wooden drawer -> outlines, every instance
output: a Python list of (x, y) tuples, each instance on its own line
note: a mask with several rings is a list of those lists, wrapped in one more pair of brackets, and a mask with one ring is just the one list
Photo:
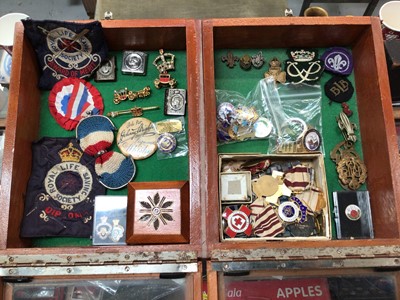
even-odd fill
[[(137, 255), (127, 255), (121, 260), (136, 261), (145, 261), (154, 259), (159, 261), (170, 260), (196, 261), (201, 244), (200, 209), (200, 157), (200, 142), (199, 126), (200, 118), (199, 101), (201, 93), (200, 65), (195, 63), (201, 59), (201, 27), (199, 21), (171, 19), (172, 20), (135, 20), (119, 21), (109, 20), (102, 23), (107, 44), (110, 51), (134, 50), (149, 51), (157, 51), (162, 48), (171, 51), (179, 51), (185, 53), (186, 60), (181, 64), (186, 65), (186, 78), (187, 86), (180, 86), (187, 89), (188, 106), (187, 110), (188, 162), (188, 170), (190, 213), (190, 239), (189, 243), (132, 246), (122, 246), (108, 247), (71, 245), (67, 248), (60, 247), (32, 248), (31, 240), (19, 238), (20, 225), (23, 216), (24, 196), (31, 170), (32, 161), (31, 156), (31, 143), (39, 137), (41, 92), (37, 87), (39, 72), (34, 50), (25, 35), (22, 24), (17, 24), (13, 54), (12, 84), (9, 99), (10, 103), (7, 121), (7, 140), (5, 144), (1, 194), (1, 225), (0, 252), (4, 254), (14, 253), (18, 255), (27, 254), (39, 254), (50, 260), (55, 257), (73, 260), (80, 255), (85, 256), (84, 261), (89, 261), (91, 253), (141, 253)], [(104, 101), (112, 102), (112, 98), (107, 95), (103, 95)], [(152, 254), (161, 252), (168, 254), (157, 257)], [(97, 257), (98, 262), (112, 258)], [(150, 77), (150, 83), (155, 78)], [(158, 93), (164, 93), (163, 89)]]
[[(306, 259), (341, 257), (353, 256), (357, 257), (381, 255), (392, 256), (398, 254), (400, 241), (400, 184), (399, 180), (400, 170), (396, 138), (386, 64), (379, 19), (372, 17), (333, 17), (240, 19), (222, 19), (204, 20), (203, 25), (203, 54), (205, 105), (207, 112), (205, 116), (206, 131), (207, 179), (207, 236), (208, 254), (212, 260), (228, 260), (289, 259), (293, 256)], [(362, 140), (361, 146), (368, 172), (367, 186), (370, 196), (375, 238), (366, 240), (330, 240), (314, 242), (310, 240), (292, 242), (288, 241), (231, 242), (225, 243), (220, 241), (220, 218), (218, 204), (218, 154), (216, 134), (216, 102), (215, 89), (219, 80), (227, 79), (230, 73), (217, 77), (216, 66), (221, 63), (221, 57), (216, 57), (216, 52), (220, 53), (232, 49), (257, 51), (262, 49), (315, 48), (326, 48), (335, 46), (347, 47), (351, 49), (354, 61), (354, 77), (357, 100), (360, 133)], [(333, 162), (329, 160), (329, 153), (332, 149), (325, 144), (325, 162), (327, 177), (336, 175)], [(337, 128), (334, 115), (327, 116), (333, 121), (329, 123), (324, 119), (322, 124)], [(330, 197), (333, 191), (328, 185)], [(331, 142), (335, 145), (339, 140)]]

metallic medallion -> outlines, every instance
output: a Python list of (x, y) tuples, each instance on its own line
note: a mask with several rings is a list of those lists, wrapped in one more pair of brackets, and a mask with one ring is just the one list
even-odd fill
[(146, 75), (147, 57), (148, 57), (147, 53), (146, 53), (139, 51), (124, 51), (122, 64), (121, 71), (123, 74), (127, 74)]
[(152, 155), (157, 149), (157, 140), (159, 135), (156, 130), (154, 124), (149, 120), (145, 118), (140, 117), (138, 118), (133, 118), (127, 121), (122, 125), (118, 131), (117, 138), (117, 144), (119, 148), (124, 155), (132, 157), (134, 159), (139, 160), (144, 159)]
[(183, 116), (185, 115), (186, 101), (186, 90), (184, 89), (166, 89), (165, 91), (164, 104), (164, 114), (167, 115), (174, 115)]
[(177, 81), (168, 74), (168, 71), (176, 69), (175, 68), (175, 55), (170, 53), (164, 53), (164, 49), (160, 49), (159, 52), (159, 56), (158, 56), (154, 59), (153, 64), (157, 69), (159, 72), (159, 77), (154, 80), (154, 84), (157, 89), (164, 87), (175, 88), (177, 84)]
[(261, 117), (253, 124), (254, 132), (255, 137), (260, 138), (264, 138), (269, 136), (273, 128), (272, 122), (268, 119), (264, 117)]
[(304, 223), (307, 219), (307, 206), (305, 206), (301, 200), (294, 196), (293, 197), (292, 195), (291, 200), (297, 204), (300, 210), (300, 216), (299, 223)]
[(229, 68), (233, 68), (239, 60), (239, 59), (236, 55), (235, 57), (231, 51), (228, 51), (226, 56), (222, 56), (221, 59), (222, 62), (226, 63), (226, 64)]
[(252, 64), (252, 60), (251, 57), (247, 54), (246, 54), (241, 57), (239, 62), (240, 66), (243, 70), (248, 70), (250, 69)]
[(114, 98), (113, 100), (114, 104), (118, 104), (128, 99), (131, 101), (133, 101), (139, 98), (144, 98), (150, 95), (151, 94), (151, 90), (149, 86), (147, 86), (142, 89), (137, 91), (133, 91), (129, 90), (125, 87), (124, 89), (116, 90), (114, 90)]
[(345, 189), (356, 190), (361, 187), (361, 185), (365, 183), (367, 176), (367, 169), (365, 165), (354, 148), (354, 144), (348, 141), (344, 141), (337, 144), (334, 149), (330, 153), (330, 157), (336, 164), (336, 169), (338, 173), (339, 182)]
[(307, 124), (302, 119), (298, 118), (288, 118), (281, 126), (282, 137), (286, 140), (289, 141), (298, 141), (302, 138), (303, 138), (307, 130)]
[(262, 51), (259, 51), (259, 52), (251, 57), (251, 62), (254, 68), (259, 69), (263, 66), (265, 60), (262, 54)]
[(158, 137), (157, 142), (158, 148), (161, 152), (166, 153), (170, 153), (174, 151), (176, 149), (177, 143), (176, 139), (174, 135), (169, 133), (163, 133)]
[(244, 233), (248, 236), (250, 236), (252, 231), (252, 226), (251, 226), (249, 217), (252, 211), (246, 206), (242, 205), (239, 210), (232, 211), (229, 207), (226, 208), (222, 215), (223, 218), (227, 220), (227, 229), (226, 227), (225, 232), (229, 237), (233, 238), (239, 233)]
[(236, 116), (236, 110), (233, 104), (229, 102), (224, 102), (220, 104), (217, 109), (217, 118), (224, 124), (231, 124), (233, 120)]
[(354, 204), (351, 204), (347, 206), (345, 210), (345, 214), (347, 218), (353, 221), (356, 221), (360, 219), (362, 213), (360, 207)]
[(278, 214), (281, 219), (285, 222), (288, 223), (292, 223), (296, 221), (299, 217), (300, 213), (300, 210), (298, 206), (294, 203), (290, 201), (286, 201), (279, 205), (278, 210)]
[(269, 62), (269, 66), (270, 66), (268, 71), (264, 73), (264, 77), (266, 78), (271, 76), (274, 78), (275, 82), (285, 83), (286, 81), (286, 72), (282, 70), (281, 66), (281, 62), (277, 59), (279, 58), (273, 57)]
[(309, 151), (315, 151), (319, 150), (322, 142), (321, 136), (319, 132), (315, 129), (309, 129), (305, 134), (303, 139), (304, 147)]
[(95, 81), (99, 82), (104, 81), (116, 81), (116, 59), (114, 55), (103, 62), (96, 72), (95, 75)]

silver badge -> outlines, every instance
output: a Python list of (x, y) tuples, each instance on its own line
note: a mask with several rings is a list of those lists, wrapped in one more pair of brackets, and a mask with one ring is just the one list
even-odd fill
[(168, 89), (165, 91), (164, 106), (164, 114), (167, 115), (174, 115), (183, 116), (185, 115), (186, 99), (186, 90), (184, 89)]
[(146, 75), (147, 55), (148, 54), (140, 51), (124, 51), (123, 56), (122, 66), (121, 70), (123, 74), (129, 74)]

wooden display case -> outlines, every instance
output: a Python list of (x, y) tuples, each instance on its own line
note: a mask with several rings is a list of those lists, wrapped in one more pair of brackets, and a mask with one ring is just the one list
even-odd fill
[(189, 103), (187, 109), (188, 163), (189, 201), (189, 218), (190, 234), (188, 243), (176, 244), (125, 246), (77, 246), (38, 248), (32, 247), (31, 240), (20, 238), (19, 232), (23, 214), (25, 193), (32, 166), (31, 143), (39, 137), (40, 117), (40, 102), (41, 92), (37, 87), (39, 71), (35, 52), (27, 38), (21, 23), (16, 25), (9, 103), (1, 191), (1, 213), (0, 254), (3, 258), (2, 264), (9, 262), (8, 258), (17, 256), (25, 254), (25, 264), (32, 264), (39, 259), (48, 263), (54, 259), (60, 264), (81, 261), (81, 265), (87, 265), (91, 261), (94, 265), (115, 262), (129, 264), (133, 262), (143, 263), (169, 261), (196, 262), (201, 247), (200, 206), (200, 141), (199, 134), (201, 87), (200, 64), (193, 63), (201, 60), (201, 25), (199, 21), (179, 19), (168, 20), (138, 20), (116, 21), (112, 20), (102, 21), (105, 38), (110, 51), (135, 50), (158, 52), (161, 48), (185, 53), (186, 64), (187, 98)]
[[(203, 54), (205, 105), (207, 112), (205, 116), (206, 131), (207, 175), (207, 243), (208, 255), (215, 261), (248, 260), (287, 260), (296, 257), (300, 259), (314, 259), (359, 257), (394, 256), (398, 255), (400, 240), (400, 168), (387, 71), (379, 18), (372, 17), (327, 17), (297, 18), (244, 19), (222, 19), (204, 20), (203, 25)], [(363, 155), (368, 171), (367, 185), (370, 195), (375, 238), (366, 240), (291, 241), (233, 242), (226, 243), (220, 240), (220, 217), (218, 213), (218, 154), (216, 134), (216, 101), (215, 90), (217, 81), (215, 67), (217, 63), (221, 64), (220, 57), (215, 56), (216, 51), (231, 49), (253, 49), (326, 48), (335, 46), (350, 47), (354, 62), (354, 76)], [(330, 149), (325, 149), (329, 159)], [(333, 120), (332, 127), (337, 126)]]

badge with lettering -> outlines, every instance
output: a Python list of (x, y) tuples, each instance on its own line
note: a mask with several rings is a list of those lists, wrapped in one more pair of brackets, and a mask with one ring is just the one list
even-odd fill
[(61, 236), (80, 237), (88, 237), (92, 234), (94, 202), (95, 196), (105, 194), (105, 189), (96, 179), (93, 159), (84, 153), (74, 138), (43, 138), (32, 145), (33, 158), (31, 175), (26, 192), (25, 209), (21, 229), (21, 237), (30, 237)]
[(89, 78), (96, 70), (106, 58), (108, 49), (104, 38), (101, 23), (97, 21), (86, 23), (55, 21), (35, 21), (31, 19), (23, 20), (22, 21), (25, 28), (25, 32), (36, 52), (42, 73), (39, 82), (39, 88), (44, 89), (51, 89), (55, 83), (64, 78), (72, 77), (79, 78)]
[(335, 76), (328, 81), (327, 81), (324, 87), (326, 96), (332, 101), (339, 103), (342, 103), (350, 100), (353, 95), (354, 91), (354, 88), (352, 84), (346, 77), (342, 76)]
[(156, 130), (154, 123), (149, 120), (145, 118), (140, 117), (138, 118), (133, 118), (127, 121), (122, 125), (118, 131), (117, 140), (117, 144), (119, 148), (124, 155), (129, 156), (136, 160), (144, 159), (151, 156), (157, 149), (157, 142), (159, 135)]

